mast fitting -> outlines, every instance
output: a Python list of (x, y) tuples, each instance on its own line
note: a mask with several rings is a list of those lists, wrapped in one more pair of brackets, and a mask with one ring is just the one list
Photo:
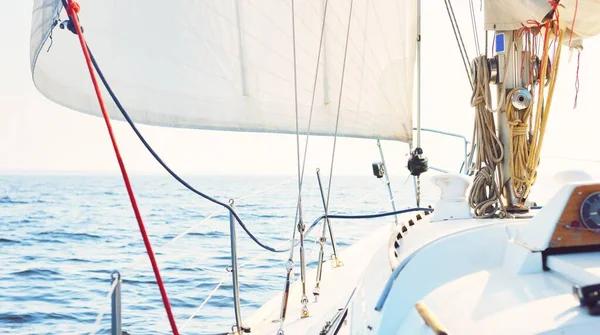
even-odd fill
[(423, 150), (418, 146), (411, 154), (410, 158), (409, 158), (407, 167), (410, 172), (412, 176), (419, 176), (424, 172), (428, 171), (428, 159), (423, 156)]

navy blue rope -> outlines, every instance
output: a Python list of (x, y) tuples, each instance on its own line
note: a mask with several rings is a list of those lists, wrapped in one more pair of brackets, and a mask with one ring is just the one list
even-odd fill
[(327, 217), (333, 219), (366, 219), (377, 218), (395, 215), (418, 211), (425, 211), (432, 212), (435, 210), (431, 208), (422, 208), (416, 207), (418, 208), (410, 208), (397, 211), (372, 214), (350, 215), (323, 215), (315, 219), (305, 234), (308, 234), (319, 222)]
[[(140, 132), (131, 118), (122, 105), (110, 86), (103, 74), (88, 44), (86, 42), (86, 47), (90, 55), (94, 67), (107, 91), (123, 116), (146, 148), (161, 166), (174, 178), (185, 187), (194, 193), (204, 198), (209, 201), (219, 205), (227, 209), (235, 218), (242, 228), (255, 243), (266, 250), (273, 252), (282, 252), (289, 251), (289, 248), (280, 250), (274, 248), (260, 242), (249, 230), (231, 206), (216, 199), (206, 194), (199, 191), (184, 180), (169, 167), (153, 149)], [(67, 5), (66, 0), (62, 0), (63, 5), (66, 9)]]
[[(207, 200), (225, 208), (233, 215), (240, 226), (255, 243), (264, 249), (273, 252), (279, 253), (289, 251), (291, 248), (281, 249), (276, 249), (261, 242), (246, 226), (232, 207), (196, 189), (174, 172), (161, 158), (154, 150), (137, 128), (135, 124), (128, 114), (111, 88), (97, 63), (89, 46), (86, 44), (94, 67), (109, 94), (124, 117), (145, 147), (161, 166), (175, 179), (191, 191)], [(417, 211), (434, 211), (430, 208), (411, 208), (399, 211), (361, 215), (328, 215), (327, 217), (334, 219), (365, 219), (376, 218), (400, 214)], [(306, 232), (307, 234), (322, 220), (327, 216), (323, 215), (315, 220)]]
[[(266, 250), (277, 253), (289, 251), (290, 248), (284, 249), (276, 249), (259, 241), (257, 237), (249, 230), (235, 211), (231, 206), (212, 197), (198, 190), (189, 184), (170, 168), (153, 149), (138, 129), (133, 121), (120, 102), (104, 76), (87, 42), (86, 47), (90, 55), (94, 67), (103, 84), (117, 107), (132, 129), (149, 152), (156, 160), (172, 177), (189, 190), (209, 201), (226, 208), (235, 218), (238, 223), (250, 238), (259, 246)], [(414, 208), (393, 212), (364, 215), (329, 215), (328, 218), (349, 219), (362, 219), (383, 217), (415, 211), (433, 211), (429, 208)], [(308, 229), (306, 235), (322, 220), (327, 216), (323, 215), (315, 220)], [(66, 1), (63, 0), (63, 4), (66, 8)]]
[(154, 150), (139, 131), (135, 124), (118, 99), (108, 83), (94, 57), (92, 52), (88, 45), (86, 44), (89, 53), (94, 67), (106, 89), (121, 113), (145, 147), (161, 166), (174, 178), (185, 187), (196, 194), (211, 202), (226, 208), (235, 218), (239, 224), (249, 237), (258, 245), (264, 249), (273, 252), (284, 252), (290, 249), (276, 249), (259, 241), (257, 237), (252, 234), (232, 207), (226, 203), (220, 201), (198, 190), (192, 186), (183, 179), (168, 166)]

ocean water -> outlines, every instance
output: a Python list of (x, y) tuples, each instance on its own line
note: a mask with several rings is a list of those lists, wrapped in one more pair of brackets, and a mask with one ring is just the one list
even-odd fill
[[(167, 334), (170, 329), (155, 280), (121, 176), (58, 175), (54, 176), (22, 175), (18, 176), (0, 176), (0, 334), (81, 334), (96, 331), (100, 334), (108, 334), (110, 329), (110, 300), (107, 296), (112, 271), (117, 270), (122, 274), (123, 329), (131, 334)], [(178, 325), (180, 329), (220, 281), (225, 280), (212, 298), (185, 327), (183, 334), (200, 334), (226, 332), (234, 324), (230, 274), (225, 269), (230, 263), (229, 234), (229, 217), (226, 211), (190, 192), (171, 178), (164, 176), (133, 176), (132, 183), (155, 252)], [(205, 176), (187, 178), (192, 185), (222, 201), (235, 198), (238, 213), (252, 232), (264, 243), (285, 249), (292, 234), (298, 185), (294, 177), (218, 177)], [(288, 253), (268, 253), (253, 243), (238, 225), (237, 229), (239, 264), (247, 263), (240, 271), (242, 316), (247, 317), (283, 288)], [(330, 206), (331, 212), (350, 214), (372, 213), (391, 209), (385, 185), (373, 176), (333, 176)], [(339, 248), (343, 249), (383, 224), (391, 222), (389, 218), (373, 220), (332, 221)], [(303, 189), (304, 219), (309, 224), (323, 212), (316, 176), (307, 175)], [(397, 177), (391, 181), (398, 207), (405, 208), (414, 204), (412, 182), (404, 177)], [(307, 239), (309, 267), (315, 267), (318, 250), (314, 241), (321, 229), (315, 229)], [(423, 186), (427, 196), (437, 198), (435, 191), (425, 182)], [(98, 328), (94, 325), (97, 315), (106, 310)], [(191, 232), (173, 242), (174, 238), (192, 227)], [(314, 287), (314, 278), (309, 278), (309, 290)], [(328, 244), (326, 257), (332, 252)]]

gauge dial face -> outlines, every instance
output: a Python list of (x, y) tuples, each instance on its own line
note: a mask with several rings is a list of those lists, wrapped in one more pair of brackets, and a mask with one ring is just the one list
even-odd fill
[(596, 233), (600, 233), (600, 192), (596, 192), (587, 196), (582, 203), (580, 209), (580, 216), (583, 223), (586, 227)]

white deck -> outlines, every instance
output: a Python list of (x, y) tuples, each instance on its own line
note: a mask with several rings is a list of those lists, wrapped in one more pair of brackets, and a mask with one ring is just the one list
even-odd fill
[[(295, 282), (290, 293), (288, 316), (283, 328), (286, 334), (317, 334), (339, 309), (345, 306), (351, 293), (355, 292), (349, 305), (348, 316), (340, 334), (433, 334), (415, 308), (416, 302), (422, 302), (451, 334), (552, 334), (575, 335), (600, 334), (600, 316), (591, 316), (572, 293), (574, 285), (600, 284), (600, 252), (592, 252), (548, 256), (544, 270), (542, 250), (546, 250), (550, 237), (574, 186), (564, 186), (542, 211), (538, 211), (532, 219), (462, 219), (431, 222), (432, 214), (415, 221), (414, 213), (401, 216), (405, 223), (411, 217), (415, 223), (399, 236), (392, 224), (380, 229), (342, 253), (343, 267), (332, 269), (329, 265), (324, 267), (321, 296), (318, 303), (313, 303), (312, 290), (314, 286), (315, 270), (308, 272), (307, 292), (311, 301), (309, 308), (311, 317), (300, 319), (300, 284)], [(276, 334), (280, 325), (278, 321), (281, 304), (281, 293), (267, 303), (251, 318), (245, 321), (254, 334)], [(398, 265), (392, 273), (391, 264)]]
[[(353, 333), (365, 333), (369, 326), (378, 334), (432, 334), (414, 307), (417, 302), (422, 301), (452, 334), (600, 334), (600, 317), (589, 315), (587, 309), (579, 307), (579, 303), (572, 293), (573, 284), (600, 284), (600, 252), (552, 256), (548, 258), (549, 271), (542, 270), (542, 253), (525, 250), (531, 255), (525, 267), (514, 267), (515, 248), (525, 249), (509, 241), (509, 232), (517, 226), (522, 226), (525, 222), (514, 220), (492, 220), (479, 228), (468, 229), (441, 239), (420, 250), (398, 275), (380, 312), (371, 313), (370, 319), (365, 322), (354, 321)], [(407, 238), (419, 239), (419, 234), (411, 234)]]
[(557, 273), (579, 285), (587, 285), (600, 284), (600, 253), (586, 253), (582, 254), (569, 254), (549, 256), (547, 262), (548, 267)]
[[(554, 331), (558, 334), (598, 334), (600, 327), (600, 319), (589, 316), (586, 310), (579, 307), (579, 303), (571, 293), (570, 283), (555, 275), (544, 273), (528, 275), (509, 274), (501, 268), (490, 270), (483, 270), (472, 273), (440, 287), (426, 295), (422, 300), (425, 304), (437, 317), (442, 324), (453, 334), (539, 334)], [(431, 332), (413, 308), (405, 320), (394, 334), (405, 334), (426, 333)], [(393, 334), (381, 330), (379, 334)]]

